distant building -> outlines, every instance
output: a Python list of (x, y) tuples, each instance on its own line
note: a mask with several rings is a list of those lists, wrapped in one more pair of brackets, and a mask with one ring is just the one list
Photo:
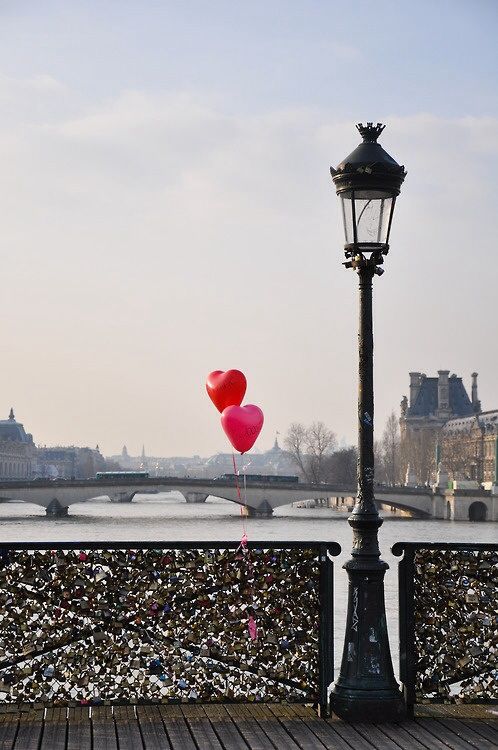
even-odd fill
[(131, 468), (131, 461), (126, 445), (124, 445), (120, 456), (114, 457), (115, 461), (125, 470)]
[[(276, 438), (273, 447), (269, 450), (263, 453), (248, 453), (241, 456), (237, 456), (236, 461), (237, 469), (241, 472), (248, 474), (283, 475), (296, 475), (296, 467), (289, 453), (281, 449)], [(225, 473), (233, 473), (234, 469), (233, 464), (233, 453), (221, 453), (213, 456), (206, 461), (205, 465), (207, 472), (207, 476), (215, 477)]]
[[(106, 460), (120, 465), (124, 469), (144, 469), (149, 472), (151, 477), (156, 476), (170, 476), (200, 478), (213, 478), (225, 473), (233, 473), (233, 458), (232, 453), (220, 453), (208, 458), (203, 458), (198, 455), (190, 456), (159, 457), (146, 455), (144, 446), (140, 456), (130, 456), (125, 445), (120, 455), (109, 456)], [(276, 439), (273, 448), (263, 453), (248, 453), (236, 459), (238, 470), (256, 474), (296, 474), (296, 467), (292, 462), (288, 453), (280, 448)]]
[(451, 478), (486, 483), (496, 482), (498, 426), (498, 411), (481, 412), (481, 403), (478, 397), (477, 372), (473, 372), (470, 399), (461, 378), (454, 374), (450, 376), (448, 370), (440, 370), (437, 377), (430, 377), (418, 372), (410, 372), (410, 401), (404, 395), (401, 405), (400, 429), (405, 460), (409, 465), (408, 472), (413, 482), (424, 484), (433, 478), (437, 469), (436, 462), (441, 462)]
[(40, 447), (35, 446), (32, 435), (26, 432), (23, 425), (16, 420), (12, 407), (7, 420), (0, 420), (0, 480), (47, 478), (52, 479), (90, 478), (95, 476), (96, 472), (106, 470), (106, 463), (97, 444), (95, 449), (87, 447), (70, 446)]
[(96, 471), (104, 471), (106, 467), (105, 459), (100, 452), (98, 446), (94, 449), (86, 447), (67, 446), (37, 448), (37, 458), (36, 475), (41, 478), (56, 479), (82, 479), (95, 477)]
[(140, 466), (139, 469), (147, 471), (149, 467), (149, 465), (148, 460), (145, 452), (145, 448), (142, 444), (142, 449)]
[(441, 454), (441, 460), (445, 468), (453, 479), (469, 480), (481, 484), (487, 485), (498, 484), (497, 468), (498, 454), (498, 409), (463, 418), (449, 420), (443, 427), (440, 434)]
[(23, 425), (16, 421), (13, 409), (11, 408), (8, 419), (4, 420), (0, 420), (0, 480), (19, 479), (31, 479), (36, 449), (34, 444), (32, 435), (25, 432)]

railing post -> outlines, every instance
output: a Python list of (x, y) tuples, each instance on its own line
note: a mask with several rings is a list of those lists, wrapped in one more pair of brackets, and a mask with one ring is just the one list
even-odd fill
[(414, 563), (415, 551), (409, 544), (397, 544), (396, 554), (404, 550), (404, 555), (398, 566), (399, 604), (399, 644), (400, 666), (400, 678), (403, 685), (403, 691), (408, 718), (413, 718), (415, 698), (415, 655), (414, 651), (415, 645), (414, 616), (414, 576), (415, 568)]
[(319, 715), (324, 718), (330, 715), (329, 700), (328, 692), (333, 679), (334, 669), (333, 617), (333, 563), (329, 556), (329, 551), (327, 545), (320, 545), (319, 552), (320, 565), (319, 604), (320, 615), (319, 626)]

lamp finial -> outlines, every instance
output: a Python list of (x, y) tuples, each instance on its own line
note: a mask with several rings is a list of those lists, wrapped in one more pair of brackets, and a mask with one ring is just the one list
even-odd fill
[(375, 143), (386, 126), (378, 122), (375, 126), (370, 122), (365, 125), (361, 123), (357, 124), (357, 128), (363, 138), (363, 142), (368, 142)]

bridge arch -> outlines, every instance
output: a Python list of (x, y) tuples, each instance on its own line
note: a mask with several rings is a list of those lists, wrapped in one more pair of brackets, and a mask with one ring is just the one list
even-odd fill
[(385, 499), (376, 498), (378, 507), (391, 511), (399, 510), (406, 513), (413, 518), (428, 518), (432, 515), (425, 510), (414, 507), (411, 505), (402, 503), (397, 500)]
[(475, 501), (470, 504), (468, 511), (468, 515), (469, 521), (474, 521), (479, 522), (487, 520), (487, 508), (486, 504), (481, 501)]

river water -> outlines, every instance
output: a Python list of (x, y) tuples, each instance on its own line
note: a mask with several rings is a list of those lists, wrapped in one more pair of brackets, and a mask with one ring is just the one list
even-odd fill
[[(203, 504), (186, 504), (182, 496), (171, 493), (167, 495), (137, 496), (131, 504), (113, 504), (103, 500), (71, 505), (68, 517), (59, 519), (47, 518), (44, 509), (30, 504), (10, 503), (0, 505), (0, 541), (19, 542), (122, 541), (126, 542), (147, 541), (239, 541), (244, 530), (239, 507), (231, 502), (211, 497)], [(345, 512), (326, 508), (301, 508), (286, 506), (277, 508), (272, 519), (244, 519), (249, 541), (336, 541), (342, 546), (342, 554), (335, 559), (335, 659), (336, 671), (340, 664), (347, 606), (347, 577), (341, 566), (349, 557), (352, 535)], [(379, 534), (382, 557), (390, 566), (385, 579), (386, 609), (394, 667), (398, 670), (397, 569), (399, 559), (391, 555), (390, 548), (396, 541), (497, 542), (497, 524), (412, 519), (386, 515)]]

